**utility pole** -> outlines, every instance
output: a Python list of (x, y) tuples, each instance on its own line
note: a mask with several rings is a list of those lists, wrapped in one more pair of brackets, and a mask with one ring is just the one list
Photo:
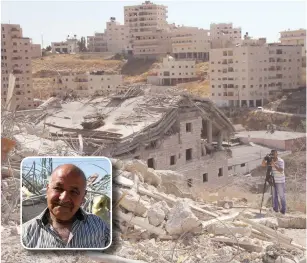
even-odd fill
[(43, 56), (43, 33), (41, 33), (41, 44), (42, 42), (41, 49), (41, 56)]

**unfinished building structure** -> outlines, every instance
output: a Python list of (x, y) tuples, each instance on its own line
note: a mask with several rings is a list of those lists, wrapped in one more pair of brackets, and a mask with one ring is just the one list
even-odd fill
[[(146, 162), (149, 167), (160, 170), (172, 170), (185, 174), (188, 186), (193, 187), (219, 184), (227, 181), (228, 169), (227, 161), (228, 153), (222, 147), (222, 140), (234, 131), (233, 126), (223, 113), (217, 109), (209, 99), (200, 99), (186, 95), (170, 93), (166, 95), (157, 92), (153, 89), (149, 88), (144, 91), (140, 90), (138, 95), (130, 96), (126, 95), (106, 98), (96, 98), (88, 105), (81, 102), (66, 103), (62, 105), (62, 110), (53, 109), (50, 115), (38, 125), (44, 125), (49, 128), (50, 138), (64, 139), (76, 147), (80, 147), (80, 136), (84, 138), (81, 149), (84, 154), (101, 155), (123, 159), (140, 159)], [(78, 108), (82, 108), (82, 112), (78, 112)], [(213, 142), (217, 142), (215, 147)]]
[[(32, 70), (31, 59), (32, 55), (31, 42), (30, 38), (23, 37), (22, 28), (16, 24), (1, 24), (2, 29), (1, 40), (1, 101), (4, 106), (9, 95), (11, 105), (14, 105), (14, 109), (20, 110), (33, 108), (38, 105), (33, 101), (32, 78)], [(15, 77), (15, 83), (12, 81), (13, 86), (9, 88), (10, 73)]]

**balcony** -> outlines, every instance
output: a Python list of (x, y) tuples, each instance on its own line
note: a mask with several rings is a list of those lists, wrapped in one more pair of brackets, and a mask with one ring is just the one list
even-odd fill
[(86, 79), (81, 79), (77, 78), (73, 80), (75, 81), (73, 82), (88, 82), (88, 80)]
[(11, 32), (19, 32), (19, 29), (18, 29), (14, 27), (11, 29)]

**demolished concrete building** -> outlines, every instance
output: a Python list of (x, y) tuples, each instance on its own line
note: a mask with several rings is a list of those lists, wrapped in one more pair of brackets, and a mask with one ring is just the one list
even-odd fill
[[(185, 174), (188, 187), (195, 187), (200, 184), (205, 185), (220, 184), (227, 181), (228, 174), (227, 153), (222, 146), (223, 138), (227, 138), (234, 130), (233, 126), (221, 111), (217, 109), (209, 99), (202, 99), (181, 93), (175, 93), (167, 95), (155, 92), (158, 90), (148, 88), (140, 95), (133, 97), (118, 96), (112, 97), (102, 97), (87, 101), (76, 101), (63, 103), (61, 109), (49, 109), (46, 117), (37, 125), (46, 127), (49, 132), (49, 139), (59, 139), (65, 141), (87, 155), (101, 155), (123, 159), (139, 159), (145, 161), (150, 168), (161, 170), (172, 170)], [(93, 121), (94, 129), (90, 129), (90, 125), (84, 126), (85, 120)], [(212, 145), (213, 141), (217, 142), (217, 146)]]

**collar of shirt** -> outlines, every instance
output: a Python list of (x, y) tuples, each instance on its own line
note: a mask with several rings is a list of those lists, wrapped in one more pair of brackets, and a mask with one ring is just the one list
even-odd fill
[(53, 228), (49, 221), (50, 216), (50, 212), (48, 208), (46, 208), (36, 219), (38, 224), (48, 232), (55, 237), (58, 241), (64, 245), (64, 246), (70, 242), (77, 230), (81, 225), (80, 223), (83, 221), (86, 221), (88, 214), (80, 208), (78, 210), (75, 215), (75, 219), (77, 219), (73, 222), (72, 226), (68, 241), (66, 242), (63, 241), (58, 234)]
[[(50, 212), (48, 208), (48, 207), (38, 216), (37, 217), (37, 222), (42, 225), (45, 226), (49, 223), (50, 214), (49, 214)], [(80, 221), (85, 221), (88, 215), (87, 214), (82, 208), (79, 208), (76, 213), (75, 216), (76, 219)]]

